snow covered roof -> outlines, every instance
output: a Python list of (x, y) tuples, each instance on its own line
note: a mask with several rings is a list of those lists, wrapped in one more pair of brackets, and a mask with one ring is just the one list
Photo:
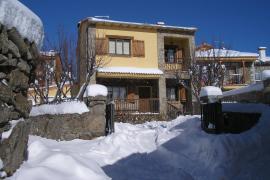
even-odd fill
[(164, 73), (159, 69), (157, 68), (143, 68), (127, 67), (102, 67), (97, 70), (98, 72), (109, 73), (122, 73), (139, 74), (151, 74), (160, 75)]
[(200, 50), (196, 51), (196, 57), (206, 58), (213, 57), (251, 57), (258, 58), (259, 56), (259, 54), (258, 53), (242, 52), (233, 50), (221, 49), (212, 49), (208, 50)]
[(171, 26), (162, 24), (158, 24), (140, 23), (132, 22), (118, 21), (106, 19), (97, 18), (93, 17), (89, 17), (85, 20), (87, 20), (92, 23), (97, 24), (95, 23), (108, 24), (120, 25), (124, 26), (139, 27), (143, 28), (143, 27), (147, 28), (162, 29), (177, 30), (188, 31), (192, 31), (194, 32), (198, 29), (194, 27), (189, 27), (175, 26)]
[(52, 50), (48, 51), (41, 51), (40, 54), (46, 56), (54, 56), (58, 53), (56, 51)]

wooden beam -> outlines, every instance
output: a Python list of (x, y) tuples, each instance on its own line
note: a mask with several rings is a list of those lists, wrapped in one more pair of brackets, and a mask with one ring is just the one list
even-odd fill
[(246, 83), (246, 74), (245, 61), (242, 61), (243, 75), (243, 83)]

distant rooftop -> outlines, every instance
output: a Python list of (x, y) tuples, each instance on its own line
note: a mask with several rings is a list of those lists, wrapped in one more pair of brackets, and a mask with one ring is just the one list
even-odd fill
[(257, 58), (259, 57), (259, 53), (243, 52), (233, 50), (223, 49), (210, 49), (208, 50), (197, 50), (196, 52), (196, 56), (199, 57), (253, 57)]
[(44, 56), (56, 56), (57, 52), (53, 50), (49, 50), (51, 51), (41, 51), (40, 54)]
[[(268, 62), (270, 61), (270, 57), (267, 57), (265, 53), (264, 53), (264, 56), (260, 56), (260, 53), (244, 52), (233, 50), (227, 49), (223, 47), (219, 48), (215, 48), (210, 44), (204, 42), (198, 46), (197, 45), (196, 52), (196, 57), (201, 58), (221, 57), (224, 58), (244, 58), (242, 57), (248, 58), (252, 58), (257, 60), (255, 61)], [(258, 47), (259, 51), (260, 52), (260, 50), (264, 50), (264, 52), (268, 48), (264, 47)]]
[(155, 24), (141, 23), (133, 22), (117, 21), (108, 19), (104, 19), (92, 17), (89, 17), (81, 21), (89, 21), (89, 22), (94, 24), (115, 25), (127, 27), (135, 27), (142, 28), (157, 29), (162, 30), (160, 29), (168, 30), (185, 31), (195, 32), (198, 29), (194, 27), (188, 27), (176, 26), (166, 25), (164, 22), (164, 25), (162, 21), (162, 23)]

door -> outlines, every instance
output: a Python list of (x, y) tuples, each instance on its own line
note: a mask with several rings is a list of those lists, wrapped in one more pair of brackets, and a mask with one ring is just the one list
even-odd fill
[(139, 101), (139, 111), (142, 112), (150, 112), (150, 105), (151, 91), (151, 87), (145, 86), (141, 86), (143, 87), (138, 87)]

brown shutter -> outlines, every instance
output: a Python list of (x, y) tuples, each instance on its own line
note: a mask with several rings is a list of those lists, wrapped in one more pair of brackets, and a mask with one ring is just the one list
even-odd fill
[(176, 54), (176, 62), (178, 63), (182, 62), (183, 54), (183, 50), (181, 49), (177, 49)]
[(144, 57), (145, 55), (145, 50), (144, 41), (138, 40), (133, 40), (133, 45), (132, 43), (133, 51), (133, 56), (136, 57)]
[(97, 38), (96, 41), (96, 54), (99, 55), (104, 55), (108, 53), (108, 42), (106, 38)]
[(180, 101), (182, 102), (186, 102), (187, 101), (186, 94), (186, 89), (184, 87), (180, 87), (179, 91), (180, 95)]

